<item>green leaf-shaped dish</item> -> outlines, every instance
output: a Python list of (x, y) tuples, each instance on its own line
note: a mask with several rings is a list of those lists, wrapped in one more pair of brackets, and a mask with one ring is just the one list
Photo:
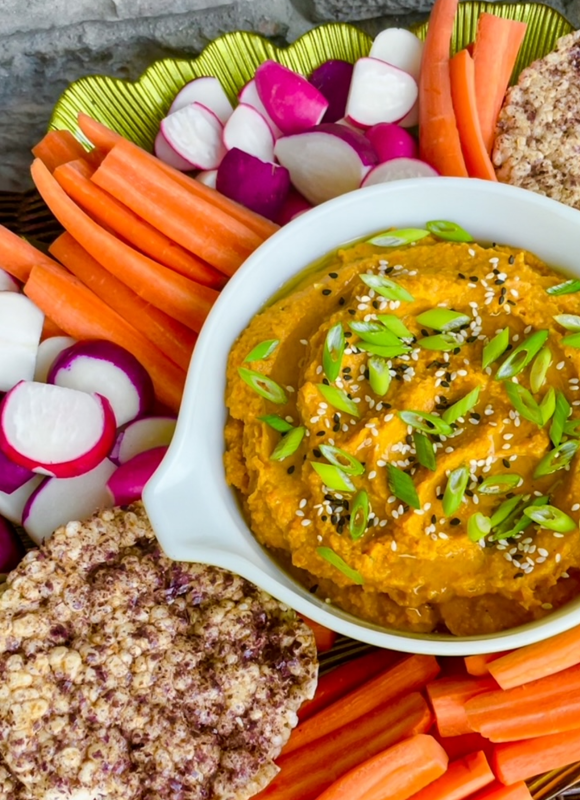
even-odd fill
[[(175, 95), (188, 81), (201, 76), (214, 76), (218, 78), (232, 101), (246, 82), (251, 79), (258, 65), (268, 59), (273, 59), (307, 76), (323, 62), (332, 58), (352, 62), (369, 52), (372, 38), (349, 24), (336, 23), (321, 26), (307, 33), (287, 48), (278, 48), (259, 35), (242, 31), (225, 34), (208, 45), (198, 58), (192, 59), (166, 59), (156, 62), (135, 83), (100, 75), (80, 78), (70, 85), (56, 104), (49, 125), (50, 129), (66, 129), (78, 135), (76, 118), (79, 111), (84, 111), (141, 146), (150, 150), (159, 125)], [(573, 30), (572, 25), (551, 7), (534, 3), (510, 3), (470, 2), (460, 3), (453, 42), (454, 52), (474, 40), (478, 16), (483, 10), (499, 16), (528, 22), (528, 28), (514, 73), (514, 80), (524, 67), (552, 50), (559, 38)], [(421, 39), (426, 36), (427, 22), (414, 29)]]

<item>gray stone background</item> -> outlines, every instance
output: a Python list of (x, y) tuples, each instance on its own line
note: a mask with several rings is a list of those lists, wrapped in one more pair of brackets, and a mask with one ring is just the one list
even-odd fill
[[(96, 73), (135, 79), (156, 59), (177, 55), (197, 55), (210, 40), (225, 32), (240, 29), (253, 31), (265, 35), (277, 44), (290, 43), (317, 24), (327, 21), (347, 21), (356, 24), (371, 35), (388, 26), (405, 26), (424, 18), (433, 0), (233, 0), (70, 0), (0, 0), (0, 190), (20, 190), (29, 186), (30, 147), (43, 135), (54, 104), (68, 83), (84, 75)], [(580, 0), (549, 0), (550, 4), (566, 15), (574, 25), (580, 26)]]

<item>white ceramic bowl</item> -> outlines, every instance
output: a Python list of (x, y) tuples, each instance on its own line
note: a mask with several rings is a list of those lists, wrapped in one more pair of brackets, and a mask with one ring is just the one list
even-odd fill
[(380, 185), (350, 193), (318, 207), (288, 224), (262, 245), (229, 282), (212, 311), (199, 338), (189, 373), (176, 433), (166, 458), (144, 492), (144, 503), (163, 550), (173, 559), (206, 563), (226, 568), (242, 575), (299, 612), (336, 631), (364, 642), (401, 651), (445, 655), (468, 655), (510, 649), (541, 640), (580, 623), (580, 598), (544, 619), (499, 634), (469, 637), (404, 633), (380, 628), (320, 601), (287, 575), (255, 540), (226, 481), (223, 467), (225, 408), (224, 399), (226, 364), (232, 343), (271, 296), (295, 274), (344, 243), (392, 227), (421, 227), (430, 219), (455, 220), (481, 242), (497, 242), (530, 249), (550, 265), (580, 276), (580, 213), (547, 198), (506, 185), (475, 180), (442, 178), (433, 180), (415, 179)]

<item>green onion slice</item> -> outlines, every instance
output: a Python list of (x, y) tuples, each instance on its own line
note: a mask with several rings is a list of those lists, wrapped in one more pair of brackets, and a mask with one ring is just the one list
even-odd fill
[(571, 412), (571, 406), (563, 393), (557, 390), (555, 400), (555, 409), (549, 433), (552, 444), (556, 447), (561, 443), (565, 430), (566, 423)]
[(417, 345), (424, 349), (439, 351), (450, 351), (461, 346), (463, 342), (458, 341), (452, 333), (442, 333), (440, 334), (424, 337), (418, 340)]
[(244, 362), (250, 362), (267, 359), (274, 351), (277, 347), (279, 343), (279, 339), (273, 339), (271, 340), (265, 340), (254, 347), (244, 360)]
[(576, 348), (580, 348), (580, 332), (577, 332), (564, 337), (560, 340), (561, 344), (569, 347)]
[(492, 494), (497, 495), (506, 493), (519, 486), (523, 482), (523, 478), (519, 474), (513, 473), (507, 473), (503, 474), (499, 474), (486, 478), (477, 488), (479, 492), (486, 494)]
[(519, 374), (532, 360), (544, 345), (549, 335), (549, 331), (545, 330), (541, 330), (535, 332), (517, 346), (500, 366), (498, 369), (495, 377), (499, 380), (504, 380)]
[(551, 474), (568, 466), (571, 462), (580, 446), (580, 441), (576, 440), (569, 440), (563, 442), (544, 456), (537, 466), (533, 474), (534, 479)]
[(530, 385), (532, 392), (537, 393), (542, 387), (545, 381), (548, 370), (552, 362), (552, 351), (547, 347), (543, 347), (535, 358), (531, 367), (530, 374)]
[(390, 386), (391, 380), (391, 374), (386, 360), (378, 356), (371, 356), (368, 361), (369, 377), (370, 386), (374, 393), (381, 397), (386, 395)]
[(543, 423), (542, 413), (538, 404), (529, 390), (518, 384), (510, 382), (505, 382), (505, 388), (511, 402), (516, 411), (523, 417), (541, 427)]
[(387, 464), (388, 485), (392, 493), (404, 503), (415, 509), (421, 509), (421, 504), (415, 486), (411, 477), (401, 469), (392, 464)]
[(444, 411), (442, 415), (442, 419), (450, 424), (465, 416), (478, 402), (481, 387), (477, 386), (465, 396)]
[(358, 585), (364, 585), (364, 579), (358, 571), (352, 568), (336, 553), (331, 548), (325, 547), (317, 547), (317, 554), (341, 572), (354, 583)]
[[(526, 530), (526, 529), (531, 523), (531, 519), (523, 513), (511, 528), (511, 524), (504, 527), (495, 534), (495, 540), (511, 538)], [(536, 497), (530, 502), (528, 507), (541, 506), (545, 504), (549, 501), (549, 496), (545, 495), (545, 496)], [(516, 517), (519, 514), (520, 508), (515, 515)]]
[(369, 343), (364, 341), (358, 341), (354, 346), (359, 350), (380, 356), (386, 358), (394, 358), (404, 354), (410, 352), (411, 348), (400, 343), (398, 346), (382, 345)]
[(399, 417), (408, 425), (425, 433), (440, 435), (450, 435), (453, 431), (451, 425), (441, 418), (432, 414), (423, 411), (407, 410), (398, 412)]
[(569, 280), (551, 287), (546, 290), (549, 295), (556, 296), (560, 296), (573, 293), (580, 291), (580, 280), (574, 279)]
[(467, 527), (467, 534), (469, 539), (473, 542), (478, 542), (488, 534), (491, 532), (491, 522), (490, 518), (477, 511), (469, 517)]
[(345, 347), (345, 338), (342, 323), (338, 322), (329, 329), (324, 343), (323, 352), (322, 363), (325, 375), (330, 382), (334, 382), (340, 374)]
[(360, 275), (361, 280), (378, 294), (390, 300), (399, 301), (411, 302), (415, 299), (408, 291), (394, 281), (381, 275), (364, 273)]
[(361, 340), (372, 344), (396, 347), (400, 348), (402, 343), (396, 335), (383, 326), (375, 323), (353, 322), (348, 326), (357, 334)]
[(278, 461), (282, 461), (286, 458), (294, 454), (298, 449), (306, 433), (306, 427), (300, 426), (287, 433), (280, 441), (275, 448), (270, 457), (271, 460)]
[(416, 452), (417, 459), (419, 464), (432, 471), (436, 471), (436, 456), (433, 444), (429, 438), (424, 434), (415, 430), (413, 436)]
[(555, 321), (559, 323), (562, 327), (568, 330), (575, 332), (580, 332), (580, 316), (576, 315), (568, 314), (562, 314), (560, 315), (556, 315), (553, 317)]
[(416, 321), (422, 326), (436, 330), (446, 332), (460, 328), (463, 325), (471, 321), (471, 317), (463, 313), (444, 308), (439, 307), (428, 310), (422, 313), (416, 317)]
[(455, 242), (473, 242), (474, 240), (472, 236), (460, 226), (456, 223), (442, 220), (431, 221), (426, 223), (427, 230), (438, 238), (443, 240)]
[(269, 415), (259, 416), (257, 419), (265, 423), (270, 427), (277, 431), (282, 433), (286, 433), (292, 430), (294, 426), (288, 422), (284, 419), (277, 415)]
[(357, 405), (344, 391), (332, 386), (328, 386), (325, 384), (317, 384), (317, 387), (327, 402), (336, 409), (344, 412), (356, 417), (360, 416)]
[(287, 402), (287, 397), (283, 389), (277, 383), (267, 376), (246, 368), (240, 367), (238, 373), (242, 380), (261, 396), (277, 404), (283, 404)]
[(542, 419), (542, 426), (545, 426), (555, 413), (556, 407), (556, 393), (554, 387), (550, 387), (548, 391), (545, 395), (540, 404), (540, 411)]
[(364, 474), (365, 468), (362, 463), (348, 452), (337, 447), (325, 444), (320, 444), (319, 449), (327, 460), (332, 464), (340, 468), (345, 474), (358, 476)]
[(355, 486), (347, 475), (339, 468), (333, 465), (310, 461), (310, 463), (322, 480), (325, 486), (332, 490), (340, 492), (346, 492), (350, 493), (355, 491)]
[(482, 356), (482, 368), (485, 369), (502, 355), (508, 347), (510, 338), (510, 331), (509, 327), (506, 327), (486, 344), (483, 349)]
[(403, 245), (418, 241), (428, 236), (429, 232), (427, 230), (411, 228), (405, 229), (396, 229), (380, 233), (367, 240), (368, 243), (378, 246), (387, 247), (394, 247)]
[(523, 513), (534, 522), (547, 529), (563, 533), (569, 532), (577, 528), (576, 522), (568, 515), (552, 505), (543, 505), (539, 506), (532, 506), (525, 508)]
[(568, 436), (575, 438), (580, 437), (580, 419), (574, 419), (566, 422), (564, 426), (564, 433)]
[(357, 492), (352, 501), (350, 508), (350, 521), (349, 528), (351, 539), (355, 541), (362, 537), (366, 530), (370, 511), (369, 498), (367, 491), (362, 489)]
[(381, 314), (376, 317), (382, 324), (399, 338), (413, 338), (412, 332), (408, 329), (400, 318), (395, 315)]
[(467, 485), (469, 481), (469, 469), (465, 465), (452, 471), (449, 475), (442, 502), (443, 510), (446, 516), (450, 517), (458, 510), (461, 505)]
[(494, 528), (500, 525), (508, 520), (510, 516), (514, 513), (522, 501), (523, 497), (522, 495), (517, 495), (502, 502), (491, 517), (491, 527)]

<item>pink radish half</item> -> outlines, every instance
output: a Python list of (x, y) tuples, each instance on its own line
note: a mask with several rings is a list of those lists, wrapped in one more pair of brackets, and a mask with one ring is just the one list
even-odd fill
[(416, 158), (418, 155), (418, 146), (414, 137), (398, 125), (393, 123), (380, 123), (366, 131), (366, 135), (373, 147), (379, 159), (379, 164), (391, 159), (403, 157), (408, 158)]
[(44, 320), (44, 315), (31, 300), (24, 295), (16, 292), (6, 291), (0, 293), (0, 391), (8, 391), (22, 380), (31, 380), (34, 375), (37, 352)]
[(369, 57), (381, 60), (408, 73), (418, 82), (419, 77), (424, 44), (417, 36), (407, 29), (395, 28), (388, 28), (379, 33), (375, 38), (370, 50)]
[(409, 128), (418, 125), (419, 117), (419, 101), (417, 100), (407, 115), (401, 119), (398, 123), (401, 127), (405, 128)]
[(300, 133), (320, 123), (329, 105), (325, 97), (304, 77), (273, 61), (269, 60), (259, 66), (255, 74), (256, 87), (260, 99), (264, 105), (268, 114), (278, 126), (284, 134)]
[(191, 81), (180, 90), (174, 99), (168, 114), (172, 114), (193, 103), (199, 103), (212, 111), (222, 123), (226, 122), (233, 110), (232, 106), (218, 79), (214, 77), (201, 77)]
[(283, 225), (289, 222), (312, 208), (312, 206), (299, 192), (292, 188), (289, 193), (277, 219), (278, 224)]
[(12, 525), (5, 519), (0, 516), (0, 573), (7, 573), (14, 569), (24, 557), (26, 550)]
[(17, 490), (34, 477), (34, 473), (29, 469), (13, 462), (0, 450), (0, 492), (11, 494)]
[(127, 505), (141, 499), (143, 489), (158, 467), (167, 451), (167, 447), (158, 447), (138, 454), (120, 466), (111, 477), (108, 482), (108, 488), (112, 496), (115, 505)]
[(48, 382), (63, 387), (89, 393), (97, 393), (107, 398), (114, 412), (117, 427), (146, 414), (152, 406), (154, 398), (154, 390), (150, 376), (133, 355), (121, 347), (111, 342), (95, 340), (76, 343), (62, 352), (53, 363), (48, 375)]
[(316, 205), (340, 195), (358, 188), (362, 180), (371, 167), (377, 163), (377, 157), (370, 143), (363, 134), (337, 123), (325, 123), (308, 132), (280, 138), (275, 145), (275, 154), (279, 161), (289, 170), (292, 183), (299, 192), (310, 202)]
[(225, 147), (222, 140), (223, 126), (221, 122), (213, 112), (199, 103), (193, 103), (163, 119), (161, 123), (161, 130), (169, 145), (183, 158), (189, 162), (196, 168), (204, 170), (214, 169), (218, 167), (225, 153)]
[(211, 188), (216, 189), (217, 175), (217, 169), (199, 172), (196, 176), (196, 180)]
[(20, 290), (20, 285), (9, 273), (4, 270), (0, 268), (0, 291), (19, 292)]
[(90, 471), (108, 455), (114, 442), (116, 426), (114, 413), (108, 400), (104, 397), (54, 385), (22, 381), (6, 395), (0, 407), (0, 448), (12, 461), (30, 469), (34, 472), (57, 477), (72, 477)]
[(169, 143), (165, 137), (162, 130), (159, 130), (154, 143), (154, 152), (157, 158), (166, 164), (180, 171), (190, 171), (194, 169), (194, 165), (181, 156)]
[(171, 441), (176, 427), (176, 417), (149, 417), (134, 421), (126, 425), (118, 434), (110, 458), (114, 462), (119, 465), (124, 463), (141, 453), (159, 447), (167, 447)]
[(34, 380), (38, 382), (46, 382), (49, 370), (59, 354), (76, 343), (74, 338), (65, 336), (54, 336), (44, 340), (40, 343), (37, 353)]
[(343, 60), (333, 59), (325, 62), (312, 73), (310, 77), (311, 84), (320, 91), (323, 96), (328, 100), (329, 105), (323, 119), (324, 122), (336, 122), (344, 117), (354, 65)]
[(59, 527), (73, 521), (82, 521), (98, 511), (113, 505), (107, 487), (107, 483), (115, 472), (116, 467), (110, 460), (104, 459), (96, 467), (80, 476), (68, 478), (45, 478), (30, 496), (22, 512), (22, 524), (31, 539), (37, 544), (48, 538)]
[(288, 170), (283, 166), (263, 161), (237, 148), (233, 148), (225, 156), (218, 170), (216, 189), (226, 196), (269, 219), (276, 220), (290, 189), (290, 178)]
[(439, 177), (439, 173), (425, 162), (417, 159), (407, 158), (395, 158), (381, 164), (370, 171), (362, 183), (362, 188), (374, 185), (402, 179)]
[(269, 115), (258, 94), (255, 81), (253, 78), (243, 87), (238, 96), (239, 102), (251, 106), (261, 113), (268, 123), (275, 139), (279, 138), (283, 133)]
[(18, 489), (11, 493), (0, 492), (0, 514), (16, 525), (21, 525), (23, 510), (30, 496), (37, 487), (44, 479), (41, 475), (35, 475), (33, 478)]
[(347, 103), (346, 113), (349, 120), (362, 127), (369, 127), (382, 122), (396, 122), (406, 116), (413, 106), (418, 96), (418, 86), (414, 78), (407, 73), (375, 58), (361, 58), (356, 62)]
[(228, 150), (237, 148), (264, 161), (272, 161), (274, 156), (273, 152), (275, 139), (266, 119), (252, 106), (241, 103), (236, 108), (224, 127), (223, 134), (223, 141)]

